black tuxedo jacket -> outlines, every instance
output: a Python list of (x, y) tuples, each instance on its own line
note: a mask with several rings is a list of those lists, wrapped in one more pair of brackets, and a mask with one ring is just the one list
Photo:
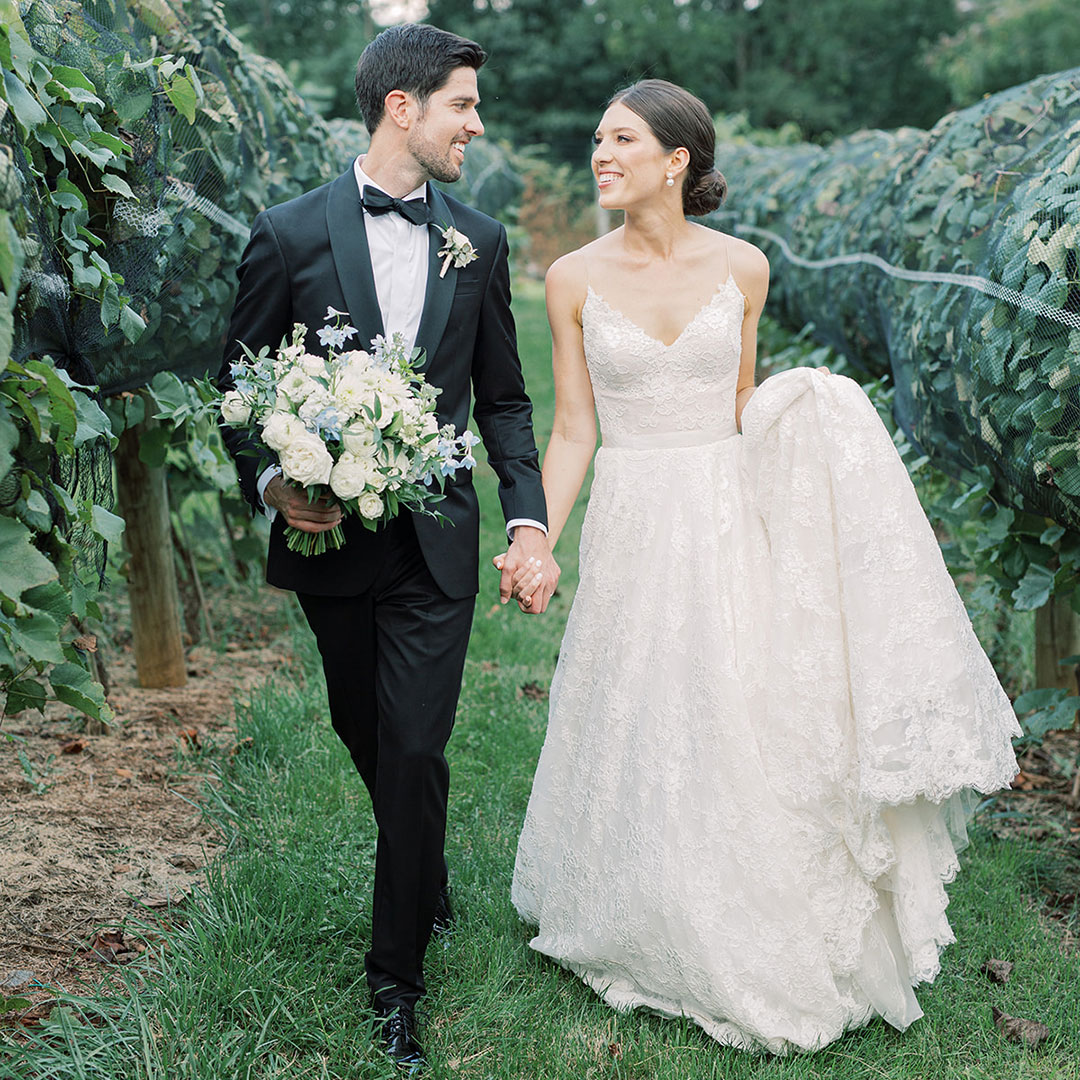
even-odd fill
[[(490, 462), (500, 479), (499, 494), (506, 519), (528, 518), (546, 523), (546, 509), (531, 422), (531, 404), (525, 392), (510, 305), (508, 246), (504, 226), (428, 185), (429, 199), (436, 223), (432, 228), (426, 298), (416, 344), (427, 351), (423, 371), (429, 383), (441, 388), (437, 411), (440, 424), (451, 422), (459, 432), (469, 426), (470, 395), (475, 395), (473, 414)], [(276, 349), (298, 321), (307, 325), (309, 351), (325, 354), (317, 339), (328, 305), (346, 312), (359, 333), (349, 344), (364, 349), (376, 335), (396, 329), (382, 326), (356, 178), (351, 168), (331, 183), (257, 215), (238, 273), (239, 288), (218, 383), (223, 390), (230, 388), (229, 365), (243, 357), (240, 341), (257, 353), (264, 344)], [(277, 515), (271, 533), (266, 580), (278, 587), (319, 595), (355, 595), (372, 582), (387, 538), (382, 528), (372, 533), (354, 515), (345, 518), (345, 547), (311, 558), (287, 550), (282, 517)], [(470, 471), (459, 470), (436, 509), (450, 520), (442, 524), (427, 515), (413, 515), (418, 540), (432, 576), (448, 597), (461, 598), (478, 592), (478, 505)], [(275, 458), (264, 446), (255, 457), (241, 451), (252, 446), (242, 433), (223, 424), (225, 442), (237, 462), (241, 488), (253, 508), (258, 508), (256, 479)], [(461, 270), (451, 266), (441, 278), (439, 225), (453, 225), (470, 239), (479, 257)]]

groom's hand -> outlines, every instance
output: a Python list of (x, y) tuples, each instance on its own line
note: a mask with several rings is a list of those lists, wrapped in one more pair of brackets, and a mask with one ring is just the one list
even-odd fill
[(277, 509), (283, 516), (287, 524), (303, 532), (316, 533), (329, 530), (341, 523), (342, 513), (339, 505), (326, 495), (309, 502), (306, 490), (298, 487), (278, 475), (270, 480), (263, 493), (264, 503)]
[(515, 528), (513, 542), (507, 552), (493, 558), (493, 564), (501, 571), (500, 586), (500, 601), (505, 604), (512, 598), (516, 599), (522, 612), (537, 614), (545, 612), (559, 580), (560, 569), (549, 549), (546, 537), (542, 530), (529, 526), (520, 525)]

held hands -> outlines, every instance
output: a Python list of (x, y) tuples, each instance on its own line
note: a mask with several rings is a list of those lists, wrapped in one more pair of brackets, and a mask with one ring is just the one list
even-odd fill
[(317, 533), (332, 529), (342, 521), (341, 507), (328, 496), (322, 496), (310, 502), (305, 490), (290, 483), (278, 474), (268, 482), (263, 493), (264, 503), (277, 509), (283, 516), (287, 524), (304, 532)]
[(517, 600), (520, 611), (531, 614), (544, 613), (559, 581), (560, 569), (551, 553), (544, 532), (530, 526), (516, 526), (514, 533), (514, 540), (507, 552), (494, 557), (493, 564), (501, 573), (499, 592), (501, 603), (505, 604), (512, 598)]

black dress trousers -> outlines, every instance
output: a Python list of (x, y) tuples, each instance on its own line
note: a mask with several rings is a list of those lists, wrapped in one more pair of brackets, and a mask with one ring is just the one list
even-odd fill
[(378, 829), (371, 948), (366, 957), (367, 980), (381, 1002), (411, 1006), (424, 991), (422, 961), (431, 932), (439, 889), (446, 881), (444, 849), (449, 773), (444, 751), (453, 726), (475, 601), (474, 596), (452, 600), (439, 589), (425, 564), (410, 513), (403, 513), (389, 524), (373, 585), (356, 596), (319, 596), (303, 593), (297, 595), (315, 636), (324, 666), (332, 726), (349, 751), (370, 794)]

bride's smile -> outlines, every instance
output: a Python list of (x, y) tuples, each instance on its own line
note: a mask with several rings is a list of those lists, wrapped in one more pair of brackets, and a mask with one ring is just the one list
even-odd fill
[(681, 185), (681, 176), (684, 166), (673, 162), (643, 120), (623, 104), (616, 102), (606, 110), (593, 137), (595, 147), (591, 162), (599, 193), (600, 205), (608, 209), (625, 209), (629, 204), (655, 198), (660, 193), (675, 189), (675, 183), (666, 184), (669, 175)]

